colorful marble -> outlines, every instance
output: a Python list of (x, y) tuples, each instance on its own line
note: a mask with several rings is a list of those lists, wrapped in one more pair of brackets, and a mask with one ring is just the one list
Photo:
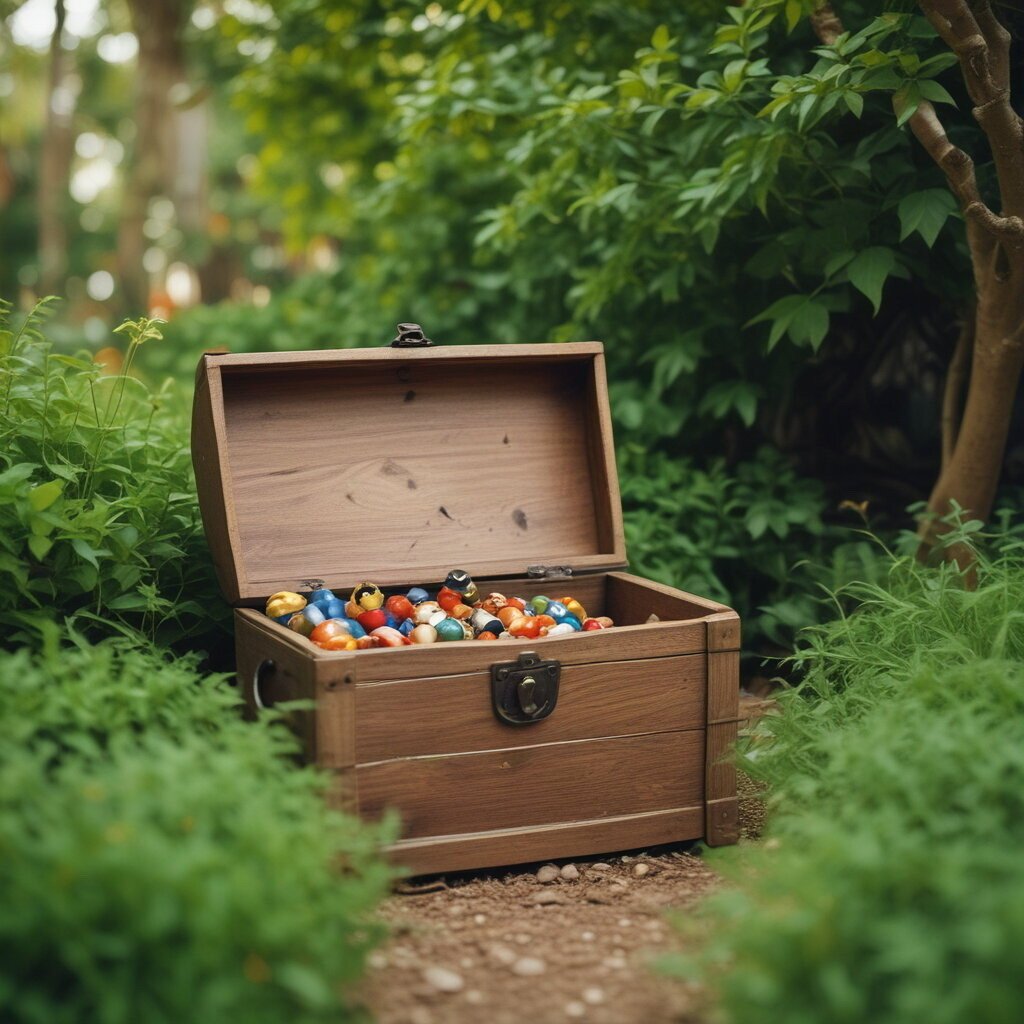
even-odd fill
[(528, 600), (491, 591), (481, 600), (476, 586), (466, 570), (450, 570), (435, 597), (424, 587), (412, 587), (404, 594), (386, 596), (378, 585), (365, 581), (357, 585), (345, 601), (324, 585), (311, 590), (308, 599), (294, 592), (282, 591), (267, 599), (266, 613), (324, 650), (346, 651), (476, 639), (485, 641), (563, 637), (579, 631), (592, 631), (609, 628), (615, 623), (608, 616), (589, 616), (581, 603), (570, 595), (555, 599), (540, 594)]
[(374, 638), (379, 641), (382, 646), (391, 647), (399, 647), (404, 646), (410, 641), (397, 630), (391, 627), (386, 626), (382, 626), (373, 630), (370, 635)]
[(377, 585), (367, 582), (362, 582), (355, 587), (351, 593), (350, 600), (356, 604), (364, 611), (369, 611), (380, 609), (384, 603), (384, 595)]
[(377, 629), (383, 627), (387, 627), (387, 613), (381, 608), (363, 611), (357, 618), (358, 623), (365, 629), (367, 633), (372, 633)]
[(461, 621), (446, 617), (434, 625), (437, 635), (438, 640), (444, 642), (460, 641), (466, 639)]
[(308, 605), (292, 615), (287, 622), (288, 628), (307, 637), (311, 635), (313, 629), (325, 621), (325, 615), (315, 606)]
[(269, 598), (266, 605), (266, 614), (277, 621), (284, 622), (294, 614), (304, 608), (307, 603), (306, 599), (296, 593), (284, 591), (276, 593)]
[(435, 643), (438, 639), (438, 634), (436, 629), (428, 624), (424, 623), (415, 626), (409, 634), (409, 638), (413, 644), (422, 644)]

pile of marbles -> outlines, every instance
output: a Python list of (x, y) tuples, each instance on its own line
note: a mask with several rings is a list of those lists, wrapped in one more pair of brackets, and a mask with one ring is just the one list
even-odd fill
[(343, 651), (469, 640), (487, 641), (558, 636), (613, 627), (613, 621), (606, 616), (590, 617), (578, 601), (569, 596), (555, 600), (543, 595), (528, 599), (492, 593), (481, 599), (471, 577), (462, 570), (452, 570), (434, 597), (423, 587), (413, 587), (406, 593), (386, 597), (377, 585), (365, 581), (357, 585), (346, 602), (324, 587), (313, 589), (308, 598), (292, 592), (279, 592), (267, 599), (266, 614), (326, 650)]

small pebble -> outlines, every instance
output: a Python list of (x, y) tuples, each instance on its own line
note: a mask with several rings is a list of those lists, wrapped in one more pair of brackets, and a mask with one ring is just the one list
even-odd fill
[(560, 876), (560, 872), (557, 866), (551, 865), (544, 865), (536, 872), (536, 880), (542, 884), (549, 884), (555, 882)]
[(623, 917), (618, 920), (618, 926), (623, 928), (632, 926), (632, 920), (627, 917)]
[(492, 958), (500, 963), (508, 965), (515, 961), (516, 955), (513, 950), (506, 946), (496, 944), (491, 946), (488, 952)]
[(512, 967), (512, 971), (519, 976), (528, 977), (538, 976), (545, 973), (546, 967), (542, 960), (532, 957), (523, 957), (516, 961)]
[(583, 931), (580, 937), (582, 941), (588, 942), (592, 942), (595, 938), (595, 934), (591, 931)]
[(424, 969), (422, 976), (431, 987), (441, 992), (452, 993), (461, 991), (464, 985), (461, 975), (448, 969), (437, 966), (431, 966)]
[(605, 998), (603, 990), (598, 987), (589, 987), (583, 991), (582, 996), (583, 1000), (587, 1003), (594, 1005), (602, 1003)]
[(472, 1004), (478, 1005), (484, 1002), (484, 996), (482, 992), (476, 989), (466, 990), (465, 997), (466, 1001)]
[(640, 878), (647, 876), (650, 872), (650, 867), (647, 863), (639, 862), (633, 866), (632, 872), (635, 877)]
[(549, 890), (545, 890), (537, 893), (533, 896), (532, 901), (535, 905), (543, 906), (548, 905), (562, 904), (564, 902), (560, 896), (555, 892)]
[(379, 970), (388, 966), (388, 959), (384, 954), (378, 951), (373, 951), (367, 958), (367, 963), (370, 968)]
[(468, 970), (472, 969), (474, 965), (474, 961), (471, 957), (463, 957), (460, 961), (460, 965), (463, 969)]
[(586, 1012), (586, 1007), (582, 1002), (576, 1001), (571, 1001), (565, 1005), (565, 1011), (566, 1015), (572, 1018), (582, 1018)]
[(620, 956), (611, 956), (606, 958), (602, 961), (603, 965), (611, 969), (621, 969), (626, 967), (626, 962), (624, 958)]
[(563, 880), (571, 881), (575, 881), (579, 879), (580, 873), (577, 867), (573, 864), (566, 864), (561, 868), (560, 875)]
[(486, 923), (487, 917), (483, 914), (478, 913), (474, 917), (474, 922), (479, 925)]
[(520, 933), (515, 936), (515, 940), (518, 944), (523, 945), (530, 944), (531, 940), (529, 935)]
[(590, 865), (590, 870), (595, 871), (611, 871), (611, 865), (603, 862), (597, 862)]

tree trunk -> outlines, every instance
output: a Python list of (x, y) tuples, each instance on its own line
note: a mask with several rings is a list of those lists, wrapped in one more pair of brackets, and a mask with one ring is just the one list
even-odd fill
[(66, 272), (68, 240), (66, 226), (66, 217), (71, 157), (73, 149), (72, 110), (73, 97), (66, 88), (70, 58), (61, 41), (65, 19), (65, 0), (57, 0), (55, 5), (56, 23), (51, 39), (45, 126), (41, 144), (37, 198), (39, 281), (39, 293), (44, 295), (62, 292)]
[[(942, 516), (952, 511), (954, 502), (963, 509), (965, 517), (985, 520), (990, 516), (998, 484), (1016, 396), (1024, 362), (1024, 248), (1015, 244), (1011, 252), (993, 253), (991, 267), (983, 271), (979, 284), (980, 295), (976, 314), (973, 355), (966, 402), (952, 453), (933, 489), (928, 505), (933, 515)], [(933, 523), (923, 526), (922, 538), (928, 546), (941, 529)]]
[(187, 15), (186, 5), (180, 0), (128, 0), (132, 26), (138, 41), (135, 111), (135, 140), (124, 190), (118, 238), (118, 264), (122, 298), (125, 309), (135, 314), (148, 308), (149, 277), (143, 266), (143, 257), (148, 244), (143, 231), (151, 199), (160, 195), (175, 196), (180, 162), (180, 123), (173, 96), (175, 87), (185, 83), (186, 73), (182, 33)]

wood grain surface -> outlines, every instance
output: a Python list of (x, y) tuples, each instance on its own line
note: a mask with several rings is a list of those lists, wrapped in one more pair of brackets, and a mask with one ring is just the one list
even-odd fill
[(195, 478), (205, 533), (219, 584), (228, 604), (235, 604), (248, 589), (241, 560), (241, 551), (235, 523), (232, 484), (224, 446), (225, 434), (223, 400), (219, 370), (208, 366), (208, 358), (200, 362), (197, 373), (192, 416), (191, 451)]
[(499, 346), (500, 357), (467, 347), (438, 359), (436, 350), (379, 350), (300, 354), (301, 360), (206, 356), (202, 378), (209, 409), (196, 420), (193, 446), (221, 473), (196, 471), (201, 506), (223, 587), (231, 600), (259, 599), (281, 589), (299, 589), (308, 578), (351, 585), (355, 574), (382, 584), (439, 579), (452, 567), (463, 567), (478, 575), (515, 573), (530, 564), (556, 562), (579, 568), (615, 566), (625, 561), (624, 539), (600, 346)]
[(585, 821), (398, 841), (389, 848), (390, 858), (413, 875), (418, 875), (463, 870), (468, 866), (482, 868), (535, 861), (582, 856), (646, 847), (698, 838), (703, 834), (705, 807), (701, 805)]
[(420, 837), (588, 820), (698, 804), (703, 798), (704, 766), (704, 732), (694, 731), (586, 740), (529, 747), (388, 761), (357, 767), (360, 809), (373, 819), (389, 808), (398, 809), (403, 823), (403, 836)]
[(539, 722), (515, 727), (499, 721), (492, 710), (490, 672), (356, 685), (356, 761), (363, 763), (394, 758), (515, 747), (570, 740), (702, 728), (705, 721), (705, 663), (702, 655), (567, 666), (562, 669), (558, 700), (553, 714)]

